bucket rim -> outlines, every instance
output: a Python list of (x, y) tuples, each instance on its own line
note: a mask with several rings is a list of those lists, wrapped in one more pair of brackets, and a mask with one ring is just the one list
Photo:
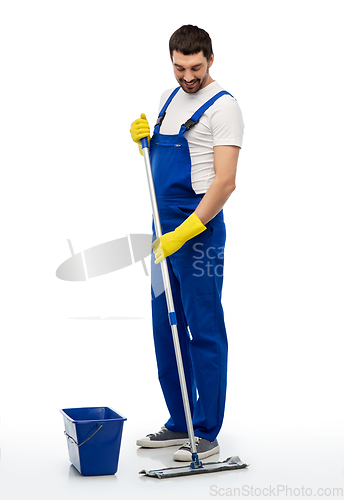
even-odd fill
[[(102, 423), (111, 422), (123, 422), (127, 420), (127, 418), (123, 416), (118, 412), (112, 408), (108, 406), (92, 406), (90, 407), (72, 407), (61, 409), (60, 408), (60, 412), (65, 418), (74, 423), (82, 424), (102, 422)], [(94, 409), (108, 409), (112, 411), (117, 414), (120, 418), (92, 419), (76, 419), (69, 416), (66, 412), (69, 410), (91, 410)]]

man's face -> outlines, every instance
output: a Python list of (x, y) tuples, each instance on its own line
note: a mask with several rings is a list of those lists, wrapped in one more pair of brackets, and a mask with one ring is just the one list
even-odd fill
[(182, 54), (181, 52), (173, 51), (172, 62), (175, 76), (182, 89), (188, 94), (195, 93), (213, 81), (209, 74), (209, 68), (213, 65), (214, 56), (213, 54), (208, 62), (202, 51), (196, 54), (186, 55)]

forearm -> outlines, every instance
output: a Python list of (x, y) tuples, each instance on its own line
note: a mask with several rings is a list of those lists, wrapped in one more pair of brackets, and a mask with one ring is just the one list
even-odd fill
[(219, 179), (215, 177), (213, 182), (195, 210), (195, 213), (202, 223), (205, 225), (217, 215), (221, 210), (232, 193), (235, 189), (235, 183), (232, 181), (225, 183)]
[(240, 148), (236, 146), (216, 146), (214, 149), (214, 162), (215, 178), (208, 190), (197, 207), (195, 213), (202, 223), (205, 225), (219, 213), (234, 190), (235, 186), (236, 172), (238, 159)]

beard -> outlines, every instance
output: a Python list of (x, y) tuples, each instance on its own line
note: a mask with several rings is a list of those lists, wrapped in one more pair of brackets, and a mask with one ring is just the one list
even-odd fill
[(209, 66), (208, 66), (206, 74), (202, 80), (200, 79), (193, 79), (192, 81), (188, 82), (187, 83), (184, 79), (180, 79), (176, 78), (179, 84), (184, 91), (189, 94), (193, 94), (197, 92), (202, 89), (205, 85), (209, 75)]

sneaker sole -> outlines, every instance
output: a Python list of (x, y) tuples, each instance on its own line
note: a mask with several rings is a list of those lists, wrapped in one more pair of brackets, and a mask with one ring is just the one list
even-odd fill
[[(192, 458), (191, 452), (184, 450), (179, 450), (173, 455), (173, 459), (176, 461), (185, 461), (189, 462), (193, 459)], [(200, 460), (216, 454), (220, 452), (220, 448), (221, 447), (217, 446), (212, 449), (202, 453), (199, 453), (198, 456)]]
[(188, 438), (159, 441), (155, 441), (151, 440), (149, 438), (145, 438), (137, 440), (136, 445), (145, 448), (161, 448), (175, 446), (181, 446), (185, 444), (188, 440)]

